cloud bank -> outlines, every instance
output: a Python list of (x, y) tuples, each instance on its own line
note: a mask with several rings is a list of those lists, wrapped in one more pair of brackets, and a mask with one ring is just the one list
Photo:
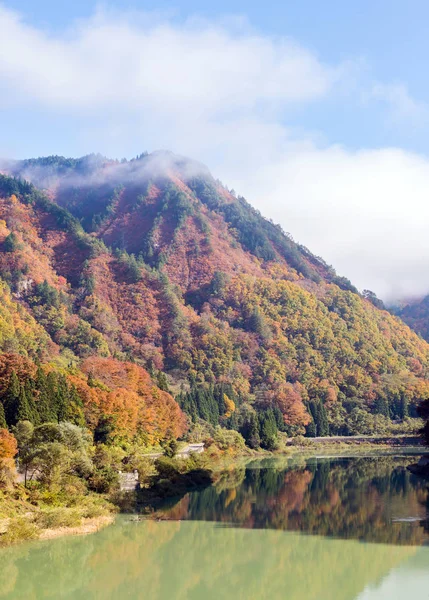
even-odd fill
[(403, 83), (366, 82), (359, 74), (359, 59), (329, 65), (291, 38), (272, 38), (260, 34), (238, 19), (215, 23), (194, 19), (179, 23), (157, 14), (97, 12), (91, 19), (75, 23), (68, 31), (53, 35), (29, 25), (18, 14), (0, 5), (0, 107), (4, 115), (13, 108), (24, 113), (42, 111), (74, 121), (76, 138), (83, 146), (115, 156), (164, 147), (207, 163), (214, 174), (242, 194), (266, 215), (277, 221), (299, 241), (324, 258), (361, 288), (370, 288), (386, 299), (429, 292), (429, 239), (425, 231), (429, 223), (429, 158), (397, 148), (352, 149), (329, 142), (320, 133), (296, 127), (296, 116), (335, 100), (353, 104), (383, 103), (388, 123), (426, 120), (429, 111), (423, 103), (414, 100)]

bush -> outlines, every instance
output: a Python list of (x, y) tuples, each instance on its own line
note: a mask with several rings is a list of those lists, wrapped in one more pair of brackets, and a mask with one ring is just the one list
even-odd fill
[(90, 495), (85, 497), (79, 507), (81, 514), (82, 518), (95, 518), (106, 515), (110, 514), (113, 508), (104, 498), (95, 496), (94, 495)]
[(236, 450), (240, 450), (245, 448), (245, 440), (241, 434), (234, 430), (229, 430), (223, 429), (219, 427), (216, 430), (214, 437), (214, 443), (218, 446), (220, 450), (226, 450), (231, 449)]
[(101, 468), (95, 470), (89, 479), (89, 485), (90, 489), (98, 493), (110, 493), (119, 488), (119, 476), (116, 470), (109, 466)]
[(174, 439), (172, 439), (167, 441), (161, 446), (163, 447), (165, 456), (172, 458), (174, 457), (177, 451), (178, 447), (178, 442)]
[(75, 527), (81, 525), (81, 514), (79, 510), (69, 508), (62, 507), (43, 510), (36, 514), (34, 522), (42, 529), (53, 529), (61, 527)]
[(19, 517), (10, 520), (7, 531), (0, 535), (0, 546), (5, 546), (25, 540), (37, 539), (39, 536), (39, 530), (36, 524), (27, 518), (25, 517)]
[(308, 447), (313, 445), (314, 443), (312, 440), (301, 435), (294, 437), (291, 442), (292, 447), (293, 446), (304, 447)]
[(163, 479), (170, 479), (178, 475), (179, 471), (177, 463), (173, 459), (166, 457), (159, 457), (155, 462), (155, 466), (160, 478)]
[(132, 466), (138, 471), (139, 479), (139, 484), (143, 487), (147, 486), (150, 481), (152, 477), (156, 475), (157, 471), (155, 464), (153, 460), (143, 455), (139, 457), (135, 457), (132, 462)]

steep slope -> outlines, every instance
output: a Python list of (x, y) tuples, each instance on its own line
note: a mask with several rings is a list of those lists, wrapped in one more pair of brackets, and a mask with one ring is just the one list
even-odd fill
[(171, 389), (179, 391), (178, 401), (192, 417), (241, 429), (250, 439), (256, 410), (261, 431), (280, 427), (292, 433), (316, 425), (318, 432), (350, 432), (369, 416), (380, 415), (396, 419), (414, 415), (417, 402), (429, 396), (429, 346), (399, 320), (357, 294), (348, 280), (337, 276), (333, 269), (252, 208), (243, 198), (237, 198), (197, 163), (166, 153), (157, 153), (126, 162), (111, 161), (99, 156), (71, 159), (52, 157), (19, 162), (3, 167), (11, 174), (27, 178), (45, 190), (43, 194), (28, 183), (4, 175), (0, 180), (0, 245), (0, 276), (9, 281), (16, 299), (30, 312), (72, 364), (95, 356), (137, 361), (165, 384), (161, 371), (168, 372)]
[(424, 338), (427, 341), (429, 341), (429, 296), (427, 296), (422, 299), (418, 299), (405, 304), (400, 307), (395, 307), (392, 311), (404, 321), (411, 328)]
[(79, 425), (86, 425), (101, 439), (131, 440), (135, 438), (150, 444), (182, 435), (186, 428), (186, 420), (178, 405), (169, 394), (159, 388), (143, 368), (111, 357), (108, 344), (103, 335), (77, 314), (74, 305), (78, 298), (80, 277), (86, 260), (97, 252), (98, 242), (88, 237), (71, 215), (53, 203), (28, 184), (5, 177), (0, 177), (0, 365), (0, 427), (14, 425), (18, 420), (27, 419), (37, 423), (46, 421), (67, 420)]

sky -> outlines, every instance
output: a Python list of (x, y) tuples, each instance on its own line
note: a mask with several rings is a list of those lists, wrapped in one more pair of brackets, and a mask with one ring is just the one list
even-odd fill
[(81, 0), (66, 3), (50, 0), (0, 0), (0, 157), (21, 158), (57, 154), (76, 157), (96, 151), (113, 158), (132, 157), (144, 151), (168, 149), (206, 163), (214, 175), (246, 198), (266, 216), (281, 224), (298, 241), (323, 258), (361, 289), (371, 289), (388, 302), (429, 293), (429, 81), (427, 77), (429, 3), (419, 0), (362, 0), (352, 3), (334, 0), (267, 1), (220, 0), (214, 4), (195, 0), (115, 1), (104, 3)]

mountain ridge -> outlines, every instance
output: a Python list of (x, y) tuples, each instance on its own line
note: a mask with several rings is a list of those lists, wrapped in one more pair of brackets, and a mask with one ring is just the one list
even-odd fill
[[(262, 217), (244, 198), (235, 196), (198, 163), (163, 152), (152, 155), (143, 154), (132, 161), (108, 161), (100, 156), (78, 159), (51, 157), (13, 163), (8, 174), (0, 176), (0, 277), (10, 285), (15, 300), (42, 326), (61, 356), (66, 354), (75, 366), (93, 356), (138, 362), (156, 377), (167, 372), (170, 389), (195, 422), (197, 418), (241, 430), (248, 437), (255, 415), (262, 415), (269, 425), (292, 433), (325, 429), (334, 434), (386, 424), (383, 419), (402, 419), (416, 414), (416, 404), (429, 395), (429, 346), (399, 320), (357, 293), (353, 285), (276, 225)], [(21, 178), (25, 175), (42, 187), (49, 182), (45, 193)]]

